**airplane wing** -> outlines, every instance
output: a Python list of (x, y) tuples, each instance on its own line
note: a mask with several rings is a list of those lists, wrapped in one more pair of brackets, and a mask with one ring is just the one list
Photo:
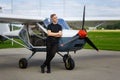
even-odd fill
[(18, 15), (12, 14), (0, 14), (0, 23), (19, 23), (17, 24), (28, 23), (39, 22), (43, 20), (39, 17), (31, 16), (29, 16)]
[(0, 14), (0, 35), (3, 34), (1, 35), (6, 35), (11, 36), (9, 35), (13, 36), (17, 36), (19, 32), (19, 30), (15, 31), (10, 31), (8, 23), (11, 24), (23, 24), (30, 23), (28, 24), (37, 23), (43, 20), (39, 17), (32, 16), (28, 16), (19, 15), (9, 14)]
[[(7, 24), (23, 24), (25, 25), (28, 24), (30, 25), (35, 24), (33, 25), (37, 24), (38, 25), (37, 23), (44, 21), (39, 17), (32, 16), (28, 16), (18, 15), (12, 14), (0, 14), (0, 36), (2, 36), (2, 38), (5, 38), (10, 40), (21, 45), (25, 47), (28, 47), (24, 45), (19, 43), (16, 41), (10, 38), (12, 38), (17, 37), (18, 39), (19, 33), (21, 29), (20, 30), (10, 31), (9, 25)], [(45, 29), (41, 29), (42, 30), (45, 32)], [(41, 27), (41, 26), (39, 23), (40, 29)]]
[[(23, 23), (31, 23), (43, 21), (44, 20), (40, 17), (30, 16), (17, 15), (13, 14), (0, 14), (0, 23), (20, 23), (18, 24)], [(105, 25), (117, 23), (119, 20), (120, 22), (120, 17), (89, 17), (87, 18), (86, 16), (85, 22), (85, 26), (89, 26), (94, 27), (95, 26), (99, 26), (100, 24)], [(78, 18), (68, 17), (70, 18), (65, 17), (64, 20), (68, 22), (68, 24), (76, 24), (76, 26), (78, 26), (82, 25), (82, 18)]]

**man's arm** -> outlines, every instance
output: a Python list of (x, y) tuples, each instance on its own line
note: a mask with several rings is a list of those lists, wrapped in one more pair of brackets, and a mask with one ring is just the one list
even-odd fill
[(59, 33), (58, 37), (61, 37), (62, 35), (62, 31), (57, 32)]
[(48, 30), (48, 36), (60, 37), (62, 36), (62, 31), (56, 32), (58, 33), (51, 32), (51, 30)]

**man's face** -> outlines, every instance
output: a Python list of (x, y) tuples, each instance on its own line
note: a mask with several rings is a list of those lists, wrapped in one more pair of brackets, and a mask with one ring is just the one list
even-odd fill
[(52, 17), (52, 19), (53, 23), (57, 23), (58, 19), (56, 15)]

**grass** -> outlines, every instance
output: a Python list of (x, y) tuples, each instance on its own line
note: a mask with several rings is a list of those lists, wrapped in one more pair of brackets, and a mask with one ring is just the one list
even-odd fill
[[(101, 30), (103, 31), (96, 31), (88, 32), (88, 36), (91, 40), (98, 48), (98, 49), (103, 50), (107, 50), (120, 51), (120, 30), (116, 30), (115, 32), (115, 30), (113, 31), (109, 30), (111, 31), (106, 30), (108, 31)], [(0, 42), (0, 49), (3, 48), (20, 48), (23, 47), (15, 43), (14, 44), (12, 47), (11, 41), (8, 40), (3, 43)], [(86, 44), (84, 48), (87, 49), (92, 49), (92, 47), (87, 44)], [(16, 40), (19, 41), (21, 40)]]
[[(7, 48), (21, 48), (23, 47), (18, 44), (14, 43), (13, 42), (13, 47), (12, 45), (12, 41), (8, 40), (7, 40), (3, 42), (0, 42), (0, 49)], [(18, 42), (22, 42), (18, 39), (14, 39), (17, 40)]]
[[(88, 36), (97, 47), (101, 50), (109, 50), (120, 51), (120, 31), (116, 30), (118, 31), (93, 31), (88, 33)], [(90, 49), (92, 48), (87, 44), (86, 43), (85, 48)]]

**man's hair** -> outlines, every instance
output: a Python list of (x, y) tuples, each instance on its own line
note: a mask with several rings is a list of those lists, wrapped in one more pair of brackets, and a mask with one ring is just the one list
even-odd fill
[(50, 17), (51, 18), (55, 16), (57, 14), (51, 14)]

